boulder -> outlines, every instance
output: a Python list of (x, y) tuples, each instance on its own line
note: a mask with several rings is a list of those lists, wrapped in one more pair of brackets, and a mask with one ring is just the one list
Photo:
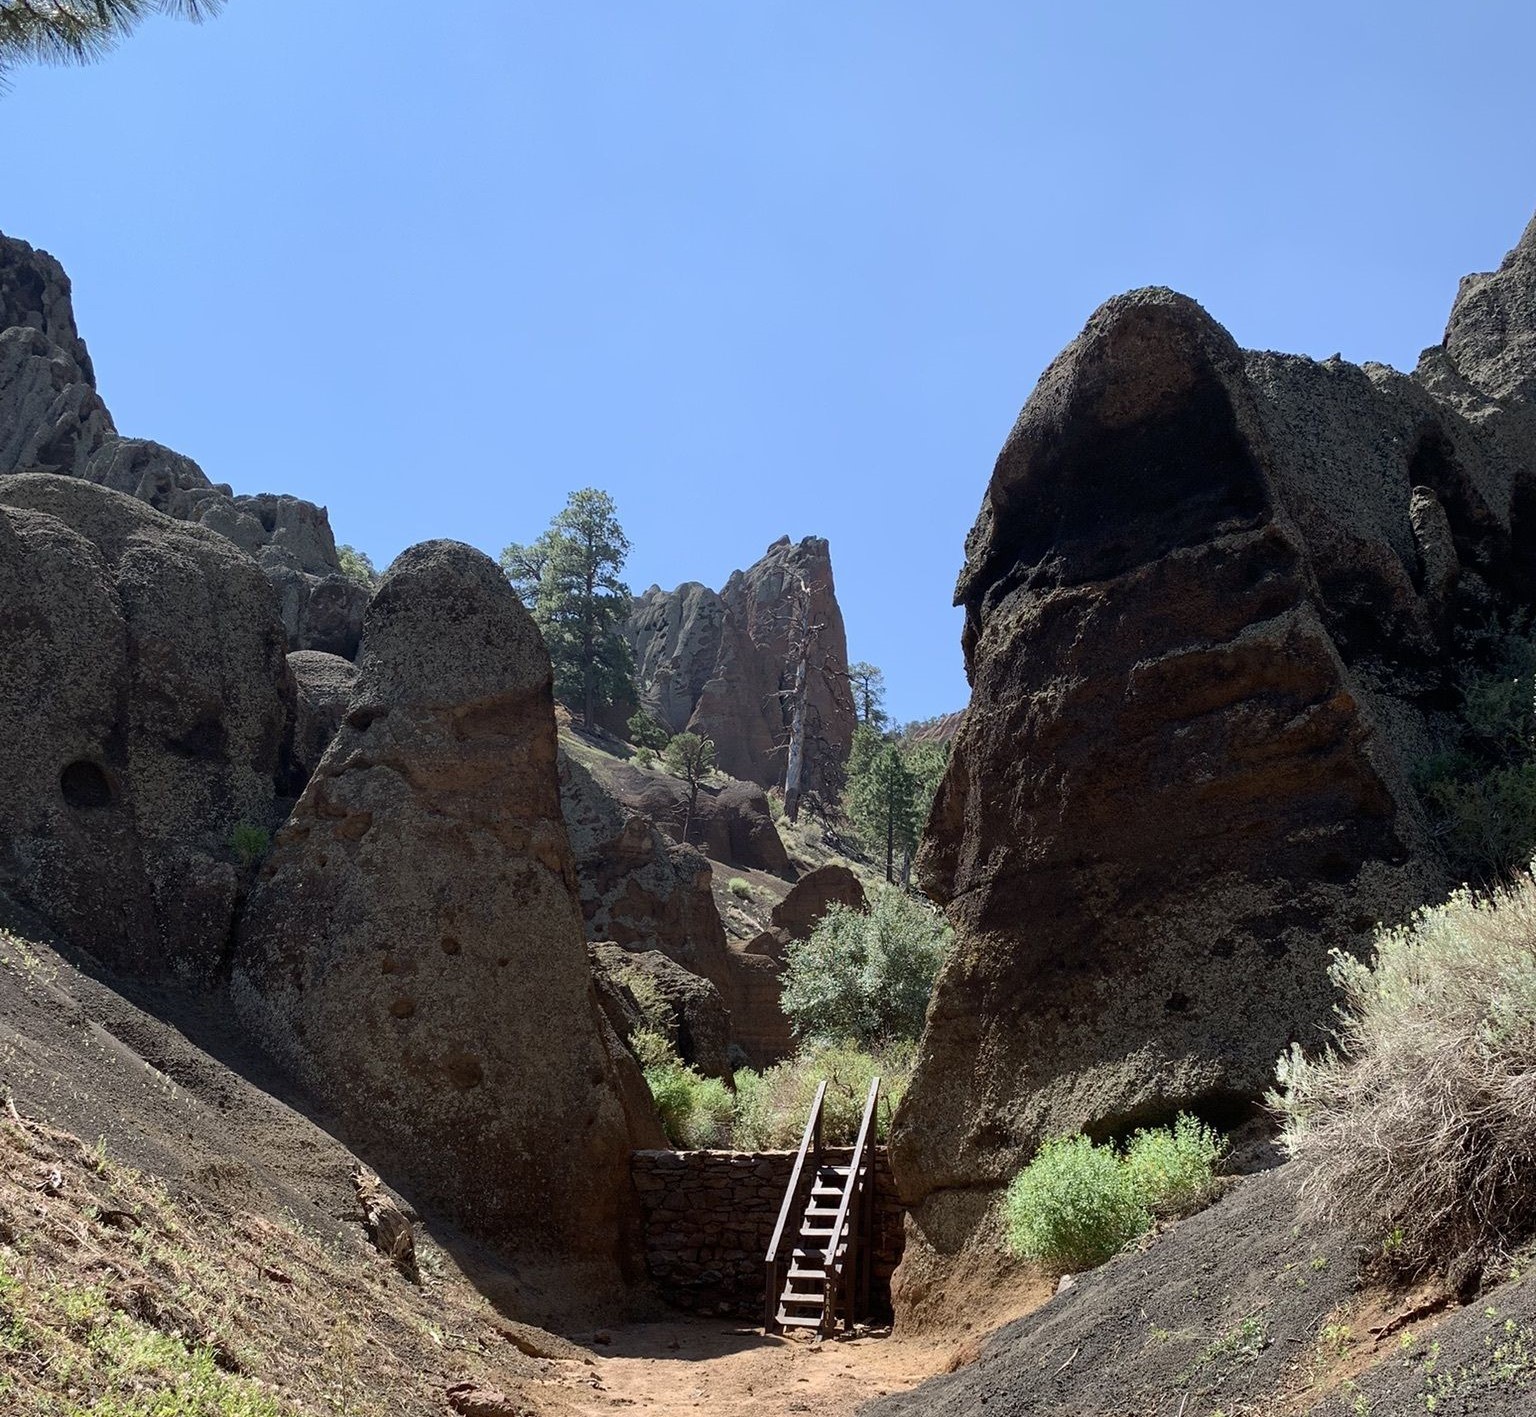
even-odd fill
[(712, 738), (720, 768), (732, 776), (767, 787), (783, 781), (790, 717), (788, 692), (794, 685), (807, 589), (813, 638), (808, 662), (805, 788), (828, 798), (836, 794), (857, 721), (849, 681), (845, 630), (835, 591), (828, 542), (812, 536), (794, 544), (784, 536), (748, 571), (733, 573), (719, 594), (693, 581), (667, 593), (654, 586), (638, 598), (626, 629), (636, 665), (635, 680), (642, 708), (673, 732), (692, 731)]
[(795, 940), (809, 939), (814, 927), (831, 905), (838, 904), (859, 912), (866, 910), (867, 902), (862, 883), (850, 868), (839, 863), (829, 863), (810, 872), (799, 880), (784, 899), (774, 906), (770, 916), (773, 926)]
[(357, 678), (344, 722), (282, 831), (240, 921), (231, 989), (238, 1015), (267, 1052), (336, 1116), (381, 1172), (392, 1170), (476, 1232), (537, 1264), (577, 1273), (593, 1295), (616, 1283), (634, 1236), (627, 1153), (655, 1119), (628, 1123), (623, 1102), (644, 1085), (600, 1013), (589, 972), (570, 847), (560, 810), (550, 664), (538, 631), (495, 563), (466, 545), (438, 541), (414, 547), (397, 559), (368, 606)]
[(222, 537), (162, 515), (139, 501), (71, 477), (27, 473), (0, 479), (0, 740), (8, 745), (0, 760), (0, 888), (36, 911), (58, 932), (115, 967), (138, 975), (208, 978), (222, 967), (245, 874), (233, 837), (237, 826), (260, 831), (274, 827), (275, 802), (289, 787), (293, 769), (282, 751), (291, 731), (293, 692), (270, 588), (256, 565)]
[[(766, 793), (757, 784), (737, 781), (701, 786), (687, 833), (688, 841), (712, 859), (726, 865), (788, 877), (794, 872), (773, 818)], [(625, 808), (658, 824), (675, 840), (681, 841), (688, 818), (688, 790), (685, 782), (662, 771), (648, 771), (617, 762), (604, 774), (608, 788)]]
[(357, 677), (357, 666), (342, 656), (311, 650), (289, 652), (287, 662), (296, 688), (296, 704), (292, 755), (303, 781), (307, 782), (317, 769), (327, 748), (341, 726)]
[(1101, 1138), (1193, 1108), (1218, 1121), (1243, 1115), (1271, 1083), (1275, 1058), (1292, 1043), (1323, 1045), (1336, 999), (1326, 973), (1330, 949), (1368, 950), (1375, 926), (1442, 894), (1452, 881), (1414, 785), (1414, 768), (1442, 742), (1455, 695), (1458, 634), (1503, 619), (1536, 598), (1532, 545), (1536, 458), (1518, 456), (1530, 319), (1530, 235), (1498, 276), (1464, 286), (1446, 343), (1412, 380), (1387, 368), (1243, 351), (1194, 301), (1161, 289), (1111, 299), (1042, 377), (1001, 452), (971, 535), (956, 595), (972, 696), (929, 822), (917, 876), (956, 927), (956, 947), (939, 980), (916, 1075), (892, 1133), (896, 1178), (914, 1210), (914, 1253), (959, 1250), (990, 1199), (1046, 1136), (1083, 1129)]
[[(606, 942), (588, 946), (594, 975), (605, 1014), (620, 1037), (629, 1042), (638, 1029), (659, 1021), (663, 1035), (673, 1044), (682, 1060), (706, 1076), (729, 1078), (730, 1017), (719, 990), (709, 981), (677, 964), (658, 950), (633, 950)], [(648, 1012), (662, 1014), (661, 1018), (647, 1018)]]

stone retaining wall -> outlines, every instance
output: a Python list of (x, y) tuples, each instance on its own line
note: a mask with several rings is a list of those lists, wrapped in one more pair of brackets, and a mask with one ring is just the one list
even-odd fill
[[(639, 1151), (632, 1155), (632, 1175), (643, 1206), (647, 1269), (666, 1300), (697, 1314), (731, 1315), (758, 1320), (763, 1312), (764, 1259), (794, 1163), (795, 1152)], [(883, 1147), (875, 1158), (875, 1248), (871, 1290), (872, 1310), (877, 1317), (890, 1313), (889, 1281), (902, 1253), (904, 1212), (897, 1198)], [(833, 1160), (847, 1161), (848, 1151), (827, 1153)]]

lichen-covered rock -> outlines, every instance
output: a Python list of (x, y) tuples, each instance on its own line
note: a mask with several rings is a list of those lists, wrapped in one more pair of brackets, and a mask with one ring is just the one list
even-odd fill
[(256, 565), (223, 538), (162, 516), (142, 503), (75, 478), (31, 474), (0, 478), (0, 736), (0, 887), (42, 915), (53, 928), (114, 966), (141, 975), (211, 976), (223, 963), (243, 876), (232, 836), (238, 826), (267, 829), (290, 771), (281, 751), (291, 729), (292, 691), (269, 587)]
[(716, 985), (679, 965), (661, 951), (627, 949), (605, 941), (588, 947), (600, 999), (611, 1024), (627, 1043), (636, 1031), (653, 1022), (646, 1017), (646, 1001), (640, 994), (646, 989), (653, 991), (665, 1016), (661, 1030), (683, 1061), (707, 1076), (730, 1078), (730, 1015)]
[(748, 571), (733, 573), (719, 594), (691, 581), (668, 593), (654, 586), (638, 598), (626, 632), (636, 660), (635, 679), (642, 707), (673, 732), (692, 731), (714, 740), (721, 769), (736, 778), (766, 786), (783, 781), (793, 687), (804, 604), (803, 587), (809, 590), (809, 622), (814, 630), (807, 683), (806, 788), (827, 795), (835, 793), (855, 728), (844, 625), (835, 593), (828, 542), (811, 536), (795, 544), (784, 536)]
[(398, 557), (368, 608), (357, 679), (344, 723), (282, 831), (240, 922), (231, 990), (240, 1015), (269, 1054), (336, 1113), (377, 1164), (405, 1177), (475, 1230), (511, 1249), (556, 1264), (585, 1263), (589, 1285), (613, 1283), (631, 1237), (632, 1200), (625, 1171), (632, 1136), (620, 1095), (637, 1072), (600, 1015), (589, 972), (570, 847), (560, 813), (550, 665), (537, 629), (494, 562), (457, 542), (428, 542)]
[(911, 1087), (892, 1136), (898, 1181), (915, 1203), (916, 1256), (958, 1249), (1000, 1187), (1046, 1135), (1085, 1129), (1101, 1137), (1190, 1108), (1234, 1116), (1263, 1093), (1281, 1050), (1324, 1042), (1335, 1000), (1325, 972), (1330, 948), (1366, 949), (1377, 921), (1398, 919), (1451, 884), (1412, 780), (1455, 702), (1455, 628), (1489, 623), (1536, 598), (1530, 502), (1536, 459), (1515, 457), (1531, 314), (1526, 255), (1515, 253), (1499, 275), (1465, 286), (1446, 346), (1413, 380), (1382, 367), (1245, 352), (1190, 299), (1151, 289), (1110, 300), (1042, 377), (1002, 451), (970, 538), (956, 597), (973, 694), (928, 826), (918, 877), (957, 927)]

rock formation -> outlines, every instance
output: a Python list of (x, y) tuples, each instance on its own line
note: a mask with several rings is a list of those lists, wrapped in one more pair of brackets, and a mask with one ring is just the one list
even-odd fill
[(239, 1014), (270, 1055), (339, 1114), (344, 1130), (475, 1230), (538, 1260), (590, 1263), (589, 1284), (600, 1284), (626, 1252), (631, 1215), (626, 1153), (651, 1120), (627, 1124), (621, 1097), (637, 1097), (638, 1074), (600, 1014), (589, 972), (570, 848), (560, 814), (550, 662), (536, 628), (493, 561), (457, 542), (429, 542), (401, 554), (369, 604), (356, 683), (343, 725), (276, 842), (238, 928), (232, 991)]
[(835, 791), (856, 724), (848, 680), (846, 637), (834, 587), (828, 542), (811, 536), (794, 545), (784, 536), (749, 571), (733, 573), (720, 593), (690, 582), (669, 593), (653, 586), (638, 598), (627, 627), (641, 706), (672, 732), (693, 731), (715, 740), (720, 768), (731, 776), (766, 786), (783, 783), (789, 723), (788, 692), (793, 686), (804, 587), (810, 593), (809, 622), (814, 630), (807, 683), (807, 789), (825, 794)]
[(132, 496), (173, 517), (210, 527), (255, 556), (280, 592), (282, 619), (292, 647), (355, 656), (367, 589), (341, 575), (326, 510), (295, 498), (275, 495), (235, 496), (227, 485), (213, 485), (194, 461), (151, 441), (120, 437), (96, 387), (93, 366), (75, 327), (69, 280), (56, 260), (22, 242), (0, 235), (0, 473), (39, 471), (75, 476)]
[(297, 690), (292, 755), (302, 781), (307, 782), (317, 769), (328, 746), (341, 727), (357, 676), (356, 664), (340, 656), (312, 650), (290, 652), (287, 662)]
[(1399, 918), (1451, 884), (1413, 781), (1414, 766), (1442, 741), (1456, 696), (1457, 629), (1492, 621), (1536, 599), (1536, 436), (1536, 222), (1498, 274), (1464, 282), (1445, 341), (1410, 379), (1388, 368), (1244, 351), (1193, 301), (1161, 289), (1111, 299), (1041, 378), (1001, 453), (972, 533), (956, 595), (973, 695), (929, 823), (918, 876), (958, 930), (892, 1144), (899, 1184), (917, 1209), (918, 1257), (962, 1244), (995, 1192), (1046, 1135), (1083, 1128), (1101, 1137), (1190, 1108), (1228, 1117), (1261, 1095), (1283, 1048), (1323, 1042), (1334, 1002), (1325, 974), (1329, 948), (1365, 949), (1376, 921)]
[[(660, 1021), (662, 1033), (676, 1049), (680, 1058), (705, 1076), (730, 1077), (730, 1017), (719, 991), (711, 982), (675, 963), (671, 958), (657, 950), (634, 951), (608, 942), (588, 946), (602, 1009), (620, 1037), (629, 1043), (637, 1031)], [(654, 994), (662, 1019), (648, 1018), (646, 992)]]
[(0, 889), (35, 910), (57, 931), (116, 967), (143, 975), (212, 976), (222, 965), (245, 875), (232, 838), (237, 827), (275, 827), (278, 798), (298, 790), (284, 747), (292, 729), (293, 691), (270, 587), (255, 563), (220, 535), (167, 518), (138, 501), (75, 478), (29, 473), (0, 479), (0, 797)]

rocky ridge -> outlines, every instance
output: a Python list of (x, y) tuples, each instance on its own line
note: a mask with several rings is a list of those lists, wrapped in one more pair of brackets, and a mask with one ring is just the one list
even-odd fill
[(720, 768), (731, 776), (767, 787), (783, 782), (789, 726), (787, 691), (792, 690), (804, 616), (812, 629), (807, 686), (806, 789), (834, 797), (852, 739), (856, 716), (848, 680), (846, 633), (836, 597), (828, 542), (812, 536), (795, 543), (783, 536), (748, 570), (735, 572), (719, 593), (693, 581), (666, 593), (654, 585), (638, 597), (626, 627), (641, 707), (671, 732), (694, 732), (714, 739)]
[(194, 461), (155, 442), (120, 436), (97, 389), (93, 364), (75, 326), (70, 281), (56, 259), (0, 233), (0, 473), (49, 472), (81, 478), (136, 498), (170, 516), (215, 530), (255, 557), (279, 593), (281, 618), (291, 649), (312, 649), (355, 658), (367, 589), (342, 575), (326, 510), (296, 497), (272, 494), (236, 497), (228, 485), (212, 483)]

